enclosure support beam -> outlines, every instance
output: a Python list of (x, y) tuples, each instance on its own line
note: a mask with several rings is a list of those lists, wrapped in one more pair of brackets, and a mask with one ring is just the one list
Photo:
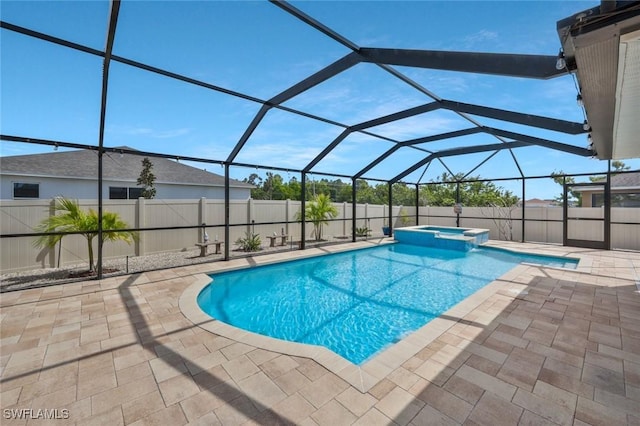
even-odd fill
[(551, 130), (574, 135), (582, 134), (588, 132), (583, 128), (583, 124), (569, 121), (528, 114), (471, 104), (446, 100), (441, 100), (441, 107), (444, 109), (471, 114), (514, 123), (540, 128)]
[[(356, 131), (361, 131), (373, 127), (406, 118), (418, 115), (427, 112), (432, 111), (438, 108), (438, 102), (433, 102), (408, 109), (372, 120), (366, 121), (347, 128), (337, 137), (303, 169), (308, 173), (314, 167), (345, 139), (352, 133)], [(380, 157), (368, 166), (369, 168), (373, 167), (393, 152), (388, 151), (385, 157)], [(362, 171), (355, 176), (361, 176)], [(393, 151), (397, 148), (392, 147)]]
[(273, 4), (299, 19), (306, 24), (316, 29), (346, 47), (356, 52), (359, 48), (357, 45), (313, 18), (285, 1), (273, 0), (268, 0)]
[(487, 127), (483, 127), (484, 132), (494, 135), (513, 139), (517, 141), (525, 142), (529, 144), (540, 146), (585, 157), (590, 157), (596, 155), (593, 150), (562, 143), (513, 132), (505, 130)]
[(224, 261), (229, 260), (230, 252), (230, 209), (230, 165), (227, 163), (225, 163), (224, 168), (225, 173), (224, 180), (224, 191), (225, 195), (224, 200), (224, 221), (225, 225), (224, 232), (225, 237), (224, 238)]
[(272, 107), (279, 105), (311, 88), (352, 67), (360, 62), (357, 54), (352, 52), (300, 82), (283, 91), (266, 102), (262, 106), (231, 152), (227, 159), (227, 162), (233, 162), (237, 156), (266, 114)]
[(445, 139), (449, 139), (459, 137), (470, 135), (482, 132), (482, 127), (471, 127), (473, 128), (464, 129), (445, 133), (424, 137), (414, 139), (406, 141), (400, 143), (400, 145), (405, 146), (409, 146), (437, 141)]
[(420, 205), (419, 201), (420, 197), (419, 196), (419, 185), (417, 182), (415, 185), (415, 189), (416, 193), (415, 197), (416, 215), (415, 213), (416, 219), (416, 226), (419, 225), (419, 217), (420, 219), (419, 210)]
[(563, 206), (562, 204), (563, 210), (563, 246), (567, 246), (568, 226), (567, 222), (568, 210), (568, 197), (567, 184), (566, 175), (562, 175), (563, 197)]
[[(460, 183), (458, 180), (456, 183), (456, 204), (459, 204), (460, 202)], [(456, 212), (456, 227), (460, 227), (460, 213)]]
[(374, 119), (350, 127), (354, 131), (361, 130), (396, 121), (433, 111), (439, 109), (439, 105), (438, 102), (430, 102), (432, 103), (425, 104)]
[(567, 74), (565, 69), (560, 70), (556, 69), (557, 56), (545, 55), (510, 54), (490, 53), (401, 49), (367, 48), (360, 48), (360, 52), (365, 61), (380, 64), (394, 65), (482, 74), (486, 74), (537, 79), (547, 79)]
[(487, 157), (473, 168), (462, 177), (462, 179), (464, 179), (468, 176), (470, 175), (479, 168), (496, 155), (500, 151), (495, 151)]
[(389, 228), (389, 237), (393, 237), (393, 212), (392, 185), (394, 185), (390, 182), (388, 182), (388, 202), (389, 210), (388, 208)]
[(611, 237), (610, 239), (611, 231), (611, 160), (608, 160), (608, 165), (606, 178), (606, 182), (604, 190), (604, 242), (606, 250), (611, 250)]
[(526, 180), (524, 177), (522, 180), (522, 213), (521, 238), (521, 242), (525, 242), (525, 223), (526, 217), (525, 213), (526, 209), (526, 197), (525, 192), (526, 184)]
[(482, 127), (483, 131), (487, 133), (516, 139), (515, 141), (493, 144), (463, 147), (444, 150), (432, 154), (410, 167), (400, 174), (390, 180), (394, 183), (415, 171), (433, 159), (438, 158), (482, 152), (494, 150), (512, 149), (532, 145), (536, 145), (577, 155), (584, 156), (591, 156), (595, 154), (592, 150), (575, 146), (507, 131), (498, 129)]
[(388, 150), (379, 156), (365, 167), (354, 175), (354, 178), (360, 178), (366, 173), (377, 165), (396, 151), (402, 146), (400, 144), (396, 144)]
[(529, 143), (518, 141), (502, 143), (456, 148), (441, 151), (432, 154), (412, 166), (400, 174), (390, 180), (393, 184), (421, 167), (436, 158), (446, 157), (465, 154), (514, 148), (531, 145)]
[(106, 113), (108, 91), (109, 71), (120, 5), (120, 0), (112, 0), (110, 4), (110, 14), (108, 24), (106, 43), (103, 62), (101, 101), (99, 129), (98, 152), (98, 228), (97, 267), (97, 279), (102, 279), (103, 267), (102, 269), (103, 257), (102, 245), (103, 240), (103, 192), (102, 188), (103, 182), (103, 154)]
[(356, 220), (357, 208), (356, 204), (357, 194), (356, 184), (357, 180), (354, 176), (354, 178), (352, 178), (352, 229), (351, 236), (352, 242), (356, 242)]
[(304, 250), (306, 247), (306, 237), (305, 239), (306, 231), (306, 185), (307, 175), (303, 170), (301, 173), (301, 209), (300, 213), (301, 217), (301, 236), (300, 249)]

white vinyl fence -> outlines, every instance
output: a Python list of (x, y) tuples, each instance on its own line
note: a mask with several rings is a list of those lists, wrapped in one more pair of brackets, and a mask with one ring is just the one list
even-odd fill
[[(210, 239), (224, 240), (224, 201), (204, 199), (181, 200), (105, 200), (103, 210), (117, 213), (132, 228), (190, 227), (206, 223)], [(235, 247), (234, 242), (248, 231), (260, 234), (263, 245), (268, 245), (267, 235), (284, 231), (292, 241), (301, 241), (301, 227), (296, 218), (301, 206), (299, 201), (252, 200), (230, 201), (230, 247)], [(22, 270), (62, 266), (87, 261), (87, 243), (83, 236), (69, 235), (62, 238), (62, 244), (51, 248), (36, 248), (33, 244), (35, 237), (0, 238), (0, 272), (4, 273)], [(131, 245), (121, 242), (104, 244), (104, 258), (135, 256), (164, 252), (193, 250), (202, 237), (201, 229), (186, 229), (141, 231), (139, 241)], [(0, 204), (0, 231), (2, 235), (32, 233), (37, 225), (48, 216), (54, 214), (53, 200), (2, 200)], [(525, 241), (536, 242), (562, 243), (562, 208), (526, 208)], [(613, 248), (640, 250), (640, 208), (613, 208), (612, 221), (632, 224), (612, 225), (611, 239)], [(463, 227), (488, 228), (492, 239), (509, 239), (490, 216), (508, 216), (507, 211), (497, 212), (490, 208), (473, 208), (465, 207), (459, 223)], [(387, 225), (385, 218), (389, 206), (358, 204), (356, 208), (356, 228), (370, 228), (372, 237), (382, 236), (382, 227)], [(350, 203), (336, 203), (339, 215), (323, 228), (323, 240), (337, 240), (350, 237), (352, 230), (352, 208)], [(455, 226), (456, 220), (452, 207), (419, 207), (420, 224)], [(415, 225), (415, 207), (393, 206), (393, 228)], [(521, 240), (521, 209), (511, 209), (513, 240)], [(571, 208), (570, 216), (592, 217), (602, 211), (597, 208)], [(80, 200), (81, 208), (97, 210), (97, 200)], [(590, 239), (591, 227), (573, 230), (585, 239)], [(306, 223), (306, 240), (313, 239), (313, 224)], [(97, 249), (94, 242), (94, 252), (97, 256)]]
[[(530, 242), (563, 244), (563, 209), (559, 207), (526, 207), (525, 212), (525, 229), (524, 240)], [(640, 250), (640, 208), (611, 208), (611, 247), (617, 249)], [(509, 218), (509, 209), (470, 207), (464, 207), (460, 220), (460, 227), (484, 228), (490, 230), (490, 239), (508, 240), (507, 233), (498, 231), (500, 227), (504, 231), (506, 219), (490, 219), (493, 218)], [(447, 226), (456, 226), (456, 219), (451, 207), (420, 207), (420, 224)], [(598, 221), (569, 221), (569, 235), (571, 239), (598, 241), (603, 239), (603, 228)], [(573, 207), (568, 209), (569, 217), (582, 219), (603, 218), (603, 208), (587, 208)], [(522, 241), (522, 208), (513, 208), (510, 212), (513, 241)]]

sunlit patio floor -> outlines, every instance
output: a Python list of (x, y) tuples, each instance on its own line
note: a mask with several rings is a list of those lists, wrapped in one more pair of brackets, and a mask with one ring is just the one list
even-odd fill
[[(360, 369), (321, 352), (272, 343), (220, 325), (217, 321), (198, 316), (188, 298), (206, 280), (205, 273), (375, 243), (359, 243), (176, 268), (120, 277), (1, 294), (0, 351), (2, 424), (105, 424), (211, 425), (222, 424), (380, 425), (462, 424), (503, 425), (526, 424), (597, 425), (640, 424), (640, 253), (567, 248), (558, 246), (499, 242), (489, 244), (538, 253), (567, 255), (582, 258), (577, 271), (520, 265), (416, 333)], [(69, 419), (43, 420), (47, 414)]]

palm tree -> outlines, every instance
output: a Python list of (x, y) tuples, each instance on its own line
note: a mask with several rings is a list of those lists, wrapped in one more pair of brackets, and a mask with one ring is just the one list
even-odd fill
[[(316, 241), (321, 241), (322, 237), (322, 229), (323, 225), (328, 224), (328, 220), (337, 216), (338, 212), (337, 208), (333, 205), (329, 196), (322, 193), (315, 196), (313, 201), (309, 202), (306, 206), (305, 211), (305, 219), (313, 223), (314, 227), (314, 233)], [(301, 220), (299, 212), (297, 215), (297, 220)]]
[[(98, 235), (98, 214), (91, 208), (87, 213), (81, 209), (77, 200), (72, 200), (64, 198), (56, 198), (55, 211), (61, 213), (46, 218), (35, 228), (36, 232), (48, 233), (59, 232), (78, 232), (87, 239), (89, 259), (89, 272), (94, 271), (93, 239)], [(122, 220), (116, 212), (102, 212), (102, 225), (103, 231), (101, 245), (106, 241), (123, 241), (129, 244), (138, 237), (137, 233), (130, 231), (117, 231), (129, 227), (127, 223)], [(36, 247), (53, 247), (63, 238), (64, 234), (42, 235), (33, 242)]]

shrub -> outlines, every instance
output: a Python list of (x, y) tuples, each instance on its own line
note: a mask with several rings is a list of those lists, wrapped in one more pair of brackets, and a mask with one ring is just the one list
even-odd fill
[[(338, 209), (332, 204), (329, 196), (325, 194), (318, 194), (313, 200), (306, 204), (304, 219), (311, 222), (314, 226), (315, 241), (322, 241), (322, 230), (323, 226), (329, 223), (328, 220), (338, 216)], [(302, 220), (302, 216), (299, 211), (296, 215), (296, 220)]]
[[(80, 232), (87, 242), (89, 261), (89, 271), (93, 272), (96, 267), (94, 263), (93, 241), (98, 235), (98, 224), (100, 219), (97, 212), (90, 208), (88, 212), (81, 209), (78, 201), (65, 198), (56, 198), (55, 203), (55, 209), (58, 214), (46, 218), (35, 228), (36, 232), (44, 233), (67, 232)], [(102, 240), (97, 243), (103, 245), (105, 241), (123, 241), (128, 244), (139, 238), (136, 232), (122, 230), (129, 228), (128, 224), (122, 220), (117, 213), (102, 211)], [(41, 235), (34, 242), (35, 247), (54, 247), (62, 238), (64, 234), (56, 235)]]
[(357, 237), (365, 237), (369, 235), (371, 231), (369, 228), (365, 227), (356, 227), (355, 232)]
[(246, 232), (245, 237), (241, 237), (237, 239), (236, 243), (242, 251), (250, 252), (257, 251), (261, 249), (261, 240), (259, 234), (249, 233), (251, 232)]

